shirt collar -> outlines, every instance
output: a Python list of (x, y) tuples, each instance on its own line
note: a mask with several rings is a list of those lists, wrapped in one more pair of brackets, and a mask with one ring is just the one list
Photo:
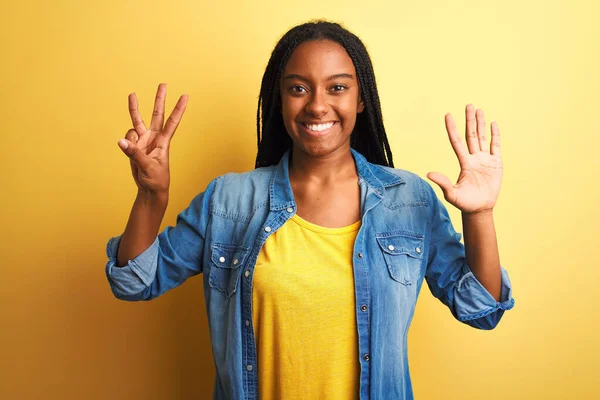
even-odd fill
[[(289, 162), (291, 149), (288, 149), (283, 155), (273, 172), (269, 186), (270, 210), (275, 211), (296, 207), (290, 182), (289, 175)], [(359, 183), (364, 182), (374, 190), (378, 194), (383, 197), (385, 188), (405, 183), (405, 181), (399, 176), (378, 165), (368, 162), (364, 156), (352, 148), (351, 152), (354, 158), (357, 171), (359, 178)]]

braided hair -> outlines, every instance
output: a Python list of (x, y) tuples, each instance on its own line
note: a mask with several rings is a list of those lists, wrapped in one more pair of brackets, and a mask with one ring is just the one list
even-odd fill
[(258, 151), (255, 164), (256, 168), (277, 164), (285, 152), (292, 147), (292, 141), (286, 131), (280, 109), (281, 105), (280, 84), (282, 73), (292, 53), (298, 45), (306, 41), (329, 40), (336, 42), (343, 46), (351, 58), (356, 70), (361, 98), (364, 104), (364, 111), (357, 115), (356, 123), (350, 139), (351, 147), (363, 155), (370, 163), (393, 167), (392, 155), (384, 127), (380, 103), (372, 64), (366, 48), (359, 38), (338, 24), (321, 20), (316, 20), (299, 25), (291, 29), (279, 40), (272, 53), (263, 77), (258, 101), (257, 116), (257, 131)]

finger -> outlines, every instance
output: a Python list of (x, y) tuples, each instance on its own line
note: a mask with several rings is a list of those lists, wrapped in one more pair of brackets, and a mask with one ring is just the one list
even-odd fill
[(487, 147), (485, 119), (483, 111), (479, 108), (476, 112), (477, 129), (478, 143), (480, 151), (488, 152)]
[(454, 120), (451, 114), (446, 114), (445, 118), (445, 122), (446, 128), (449, 138), (451, 145), (460, 162), (468, 155), (468, 153), (459, 134), (458, 134)]
[(135, 144), (131, 142), (126, 139), (121, 139), (117, 142), (122, 151), (132, 160), (137, 163), (139, 167), (143, 170), (147, 170), (151, 162), (151, 158), (138, 148)]
[(496, 122), (492, 122), (491, 125), (491, 136), (492, 134), (491, 140), (490, 151), (492, 155), (495, 155), (500, 156), (500, 134), (498, 126)]
[(137, 143), (139, 138), (139, 136), (135, 129), (130, 129), (126, 134), (124, 138), (133, 143)]
[(164, 113), (166, 94), (166, 84), (160, 83), (158, 87), (154, 105), (153, 114), (150, 129), (152, 132), (156, 133), (161, 131), (163, 127), (164, 121)]
[(469, 153), (473, 154), (480, 151), (478, 139), (477, 134), (476, 120), (475, 111), (473, 105), (470, 104), (466, 106), (465, 114), (466, 116), (466, 123), (465, 136)]
[(439, 186), (443, 192), (445, 199), (452, 203), (453, 199), (456, 197), (455, 192), (455, 188), (447, 176), (437, 172), (431, 172), (427, 174), (428, 178)]
[(129, 110), (133, 126), (140, 136), (147, 131), (147, 129), (140, 114), (138, 104), (136, 93), (132, 93), (128, 96)]
[(187, 106), (188, 99), (188, 95), (186, 94), (180, 97), (172, 112), (168, 118), (162, 136), (164, 141), (168, 144), (171, 140), (182, 118), (184, 113)]

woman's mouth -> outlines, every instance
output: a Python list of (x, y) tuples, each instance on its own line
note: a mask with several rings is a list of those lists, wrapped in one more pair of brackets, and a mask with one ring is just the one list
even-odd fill
[(304, 122), (300, 124), (305, 132), (312, 136), (323, 136), (329, 133), (333, 127), (338, 123), (331, 120), (331, 122), (316, 124), (308, 123), (304, 123)]

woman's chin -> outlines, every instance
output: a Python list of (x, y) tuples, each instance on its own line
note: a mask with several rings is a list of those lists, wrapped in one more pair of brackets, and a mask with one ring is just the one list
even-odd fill
[(315, 158), (321, 158), (334, 155), (343, 152), (349, 152), (349, 146), (334, 146), (328, 143), (324, 142), (320, 143), (313, 142), (311, 143), (302, 143), (302, 145), (294, 144), (295, 150), (298, 149), (304, 155), (308, 157)]

